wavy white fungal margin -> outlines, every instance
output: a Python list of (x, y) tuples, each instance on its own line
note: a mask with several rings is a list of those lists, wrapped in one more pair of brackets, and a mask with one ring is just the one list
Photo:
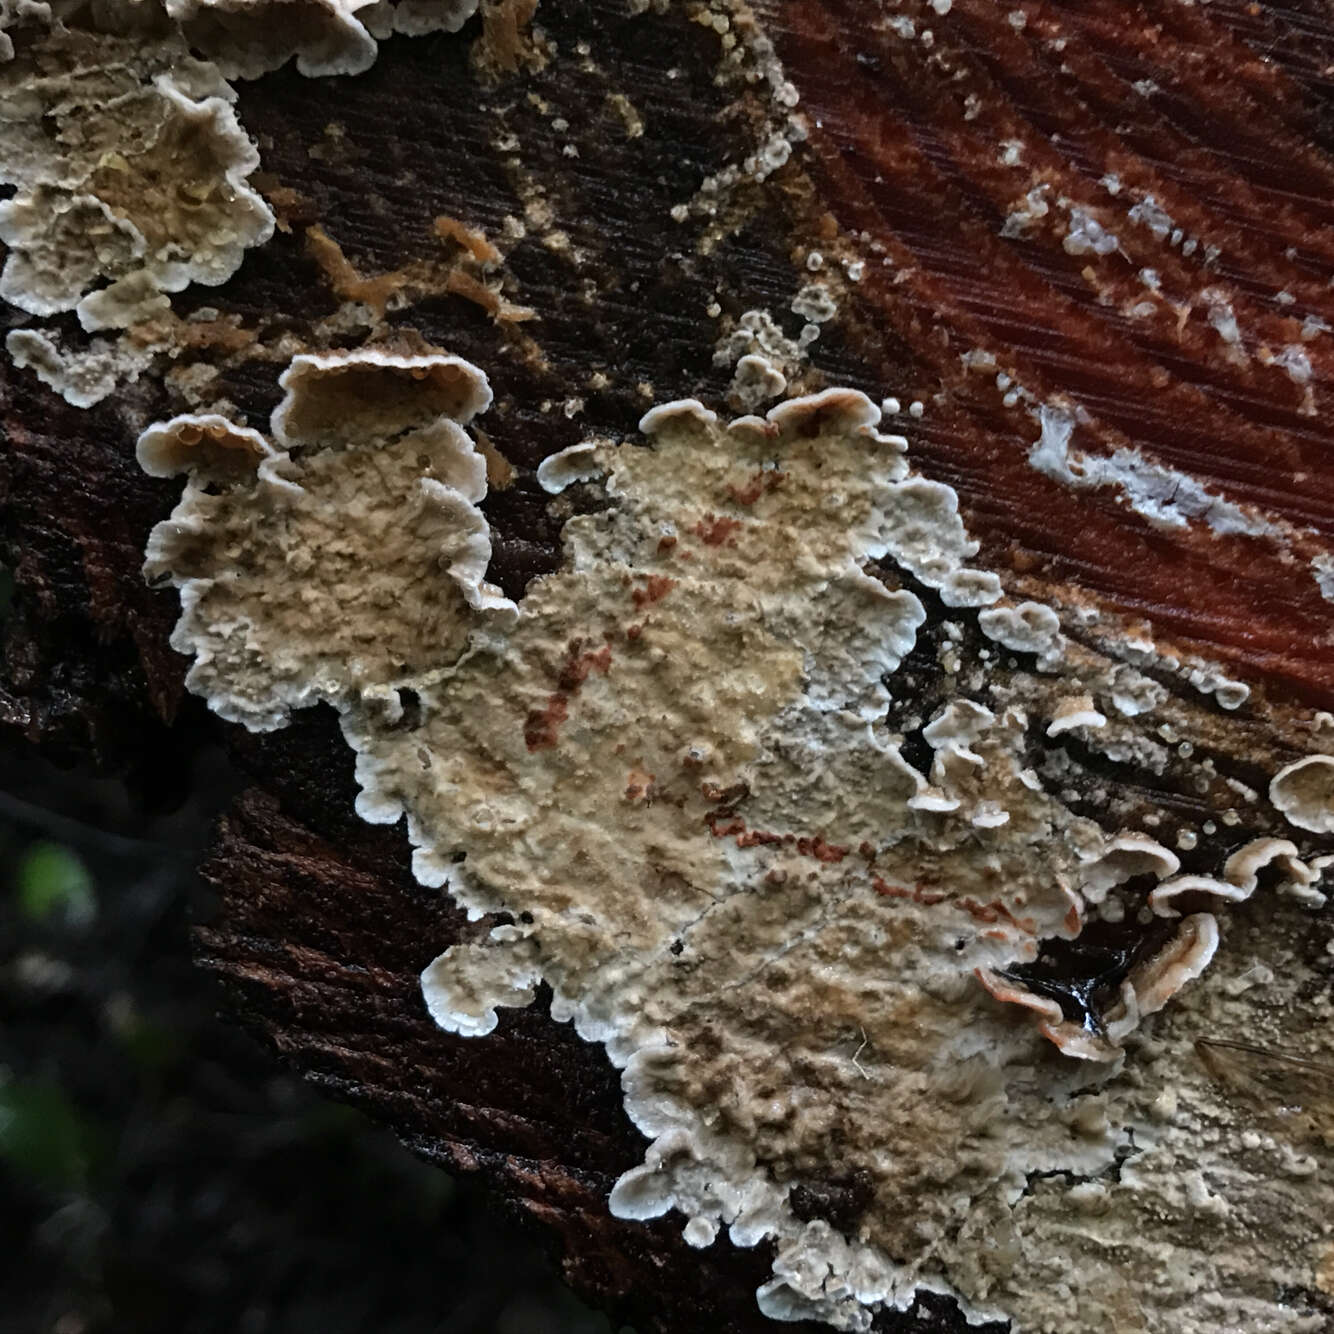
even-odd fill
[(122, 37), (73, 29), (54, 20), (0, 68), (0, 180), (17, 188), (0, 206), (0, 239), (10, 248), (0, 280), (0, 298), (41, 317), (74, 309), (86, 330), (118, 329), (162, 311), (161, 293), (178, 291), (193, 282), (216, 286), (234, 274), (247, 248), (269, 239), (275, 222), (267, 205), (245, 180), (259, 165), (258, 152), (234, 116), (234, 94), (215, 66), (192, 57), (186, 42), (174, 34)]
[(13, 329), (6, 336), (6, 348), (16, 368), (33, 370), (37, 377), (75, 407), (91, 407), (113, 392), (119, 384), (132, 383), (152, 364), (153, 352), (125, 340), (115, 342), (96, 338), (84, 348), (70, 349), (38, 329)]
[(549, 456), (540, 463), (536, 471), (537, 480), (544, 490), (551, 494), (557, 494), (577, 482), (590, 481), (601, 475), (602, 466), (597, 459), (597, 445), (591, 442), (584, 442), (569, 447)]
[[(1154, 1311), (1159, 1277), (1181, 1268), (1220, 1290), (1250, 1274), (1251, 1250), (1224, 1247), (1181, 1182), (1211, 1153), (1224, 1181), (1250, 1170), (1227, 1157), (1236, 1135), (1199, 1140), (1199, 1118), (1227, 1123), (1191, 1041), (1239, 1021), (1248, 991), (1211, 982), (1224, 931), (1211, 910), (1248, 897), (1271, 868), (1306, 891), (1317, 874), (1285, 839), (1251, 840), (1211, 876), (1181, 874), (1177, 855), (1137, 829), (1106, 835), (1065, 797), (1066, 731), (1134, 739), (1159, 725), (1165, 691), (1065, 640), (1057, 613), (1038, 603), (992, 606), (950, 488), (909, 475), (901, 437), (881, 434), (876, 407), (856, 391), (832, 390), (728, 423), (693, 398), (645, 413), (637, 440), (588, 442), (546, 460), (537, 481), (552, 494), (579, 480), (601, 487), (599, 504), (565, 522), (561, 569), (532, 582), (517, 607), (486, 586), (485, 468), (465, 429), (490, 400), (482, 373), (456, 359), (359, 352), (295, 358), (268, 433), (199, 415), (146, 430), (138, 451), (149, 472), (188, 475), (182, 504), (152, 535), (147, 571), (183, 591), (175, 645), (194, 657), (189, 685), (251, 729), (281, 726), (292, 707), (326, 698), (340, 710), (368, 821), (406, 820), (418, 880), (447, 890), (474, 922), (494, 912), (513, 921), (445, 951), (421, 975), (427, 1010), (449, 1032), (483, 1036), (548, 983), (553, 1011), (620, 1066), (628, 1114), (650, 1141), (643, 1162), (615, 1183), (609, 1208), (629, 1220), (679, 1212), (688, 1244), (773, 1242), (773, 1270), (756, 1299), (774, 1319), (814, 1317), (853, 1331), (926, 1289), (953, 1292), (971, 1318), (1012, 1316), (1022, 1329), (1115, 1328), (1101, 1284), (1110, 1256), (1135, 1253), (1135, 1302)], [(932, 624), (920, 587), (938, 591), (954, 635), (971, 618), (980, 650), (967, 689), (922, 712), (913, 754), (887, 721)], [(1046, 954), (1139, 919), (1151, 933), (1112, 982), (1096, 1019), (1074, 1013), (1039, 975)], [(855, 1181), (861, 1202), (846, 1218), (812, 1214), (808, 1186)], [(1304, 1216), (1294, 1207), (1267, 1224), (1296, 1257)], [(1163, 1123), (1155, 1080), (1191, 1107), (1180, 1127)], [(1177, 1302), (1150, 1329), (1205, 1334)], [(1141, 1042), (1135, 1029), (1176, 996), (1168, 1025)], [(1096, 1276), (1091, 1287), (1059, 1288), (1071, 1272)]]
[(422, 993), (430, 1016), (443, 1029), (466, 1037), (484, 1036), (495, 1030), (498, 1022), (497, 1008), (524, 1007), (532, 1002), (541, 974), (535, 942), (519, 927), (504, 925), (493, 928), (485, 939), (477, 942), (452, 946), (428, 965), (421, 975)]
[(485, 463), (463, 426), (491, 402), (486, 378), (473, 365), (448, 355), (399, 356), (373, 351), (296, 356), (280, 382), (287, 393), (272, 415), (269, 437), (216, 416), (185, 415), (149, 426), (136, 447), (141, 466), (152, 475), (187, 475), (183, 499), (150, 536), (144, 575), (180, 587), (183, 611), (171, 644), (194, 659), (187, 681), (222, 716), (259, 731), (284, 726), (291, 709), (324, 700), (344, 710), (356, 703), (377, 709), (391, 723), (403, 714), (398, 692), (425, 671), (445, 668), (464, 651), (474, 623), (513, 617), (514, 606), (482, 578), (490, 556), (489, 529), (477, 505), (486, 492)]
[[(237, 119), (230, 79), (252, 79), (293, 60), (304, 75), (360, 74), (376, 60), (378, 37), (458, 30), (477, 9), (477, 0), (149, 0), (91, 6), (21, 1), (0, 4), (0, 184), (16, 187), (0, 205), (0, 237), (8, 251), (0, 278), (0, 299), (42, 319), (74, 310), (84, 333), (147, 328), (170, 311), (170, 296), (194, 283), (218, 286), (235, 274), (248, 250), (270, 239), (276, 220), (266, 201), (247, 183), (260, 164), (257, 148)], [(64, 348), (44, 329), (20, 329), (6, 338), (10, 356), (77, 407), (91, 407), (146, 368), (166, 346), (160, 339), (123, 337)]]
[(1296, 827), (1318, 833), (1334, 833), (1334, 755), (1314, 754), (1302, 758), (1282, 768), (1271, 780), (1269, 794), (1272, 804)]

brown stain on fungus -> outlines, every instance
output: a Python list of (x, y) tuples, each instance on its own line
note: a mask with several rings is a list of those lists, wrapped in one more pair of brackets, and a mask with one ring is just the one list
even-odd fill
[(606, 676), (610, 669), (612, 658), (611, 646), (607, 644), (595, 651), (583, 651), (577, 646), (571, 648), (558, 674), (556, 691), (551, 693), (544, 706), (529, 713), (524, 724), (524, 739), (529, 752), (556, 745), (560, 727), (569, 718), (570, 704), (592, 672)]
[(744, 506), (751, 506), (765, 493), (781, 485), (784, 480), (784, 474), (776, 470), (757, 470), (753, 476), (742, 486), (731, 485), (728, 489), (728, 494), (735, 503)]
[(736, 531), (742, 526), (741, 521), (727, 516), (715, 516), (710, 514), (693, 526), (692, 531), (706, 546), (719, 546), (726, 545)]
[(667, 576), (659, 575), (650, 575), (642, 587), (633, 587), (631, 596), (635, 606), (641, 608), (662, 601), (676, 586), (678, 581)]

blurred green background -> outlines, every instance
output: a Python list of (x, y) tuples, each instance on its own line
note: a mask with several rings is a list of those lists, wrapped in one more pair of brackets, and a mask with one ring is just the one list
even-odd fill
[(189, 963), (187, 926), (210, 909), (206, 889), (192, 872), (232, 783), (220, 759), (205, 756), (189, 790), (197, 794), (171, 814), (144, 811), (118, 783), (57, 770), (21, 749), (0, 747), (0, 1328), (7, 1334), (158, 1334), (471, 1334), (611, 1334), (605, 1318), (584, 1308), (561, 1284), (529, 1233), (501, 1215), (478, 1184), (453, 1178), (411, 1156), (392, 1136), (353, 1111), (321, 1099), (224, 1017), (218, 988)]

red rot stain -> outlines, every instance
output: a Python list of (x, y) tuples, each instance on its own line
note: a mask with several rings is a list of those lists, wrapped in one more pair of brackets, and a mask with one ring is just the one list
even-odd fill
[(1018, 919), (1001, 899), (994, 899), (984, 905), (968, 897), (958, 899), (958, 903), (977, 920), (988, 924), (992, 924), (1003, 920), (1024, 931), (1033, 931), (1036, 925), (1030, 918)]
[(783, 839), (781, 835), (763, 831), (753, 830), (739, 833), (736, 837), (737, 847), (744, 848), (760, 845), (769, 845), (782, 843)]
[(872, 886), (876, 893), (882, 896), (912, 900), (924, 906), (932, 906), (948, 899), (949, 895), (944, 892), (929, 890), (919, 883), (910, 890), (905, 887), (890, 884), (877, 874), (872, 876)]
[(799, 854), (813, 857), (824, 864), (836, 864), (842, 861), (849, 851), (847, 847), (827, 843), (821, 834), (811, 838), (801, 838), (797, 840), (797, 850)]
[(872, 876), (872, 887), (878, 895), (905, 899), (913, 897), (912, 892), (904, 887), (890, 884), (877, 874)]
[(525, 722), (524, 735), (527, 750), (533, 751), (554, 746), (559, 728), (568, 716), (568, 697), (557, 692), (552, 694), (543, 709), (530, 711)]
[(988, 924), (993, 924), (998, 921), (1000, 915), (994, 906), (981, 904), (970, 897), (965, 896), (958, 899), (958, 905), (979, 921)]
[[(794, 835), (748, 829), (744, 821), (735, 815), (734, 810), (724, 806), (721, 810), (707, 812), (703, 819), (714, 838), (734, 838), (739, 848), (793, 843)], [(796, 850), (800, 855), (813, 857), (823, 863), (837, 863), (847, 855), (847, 848), (829, 844), (820, 836), (796, 839)], [(710, 789), (714, 795), (708, 799), (716, 800), (725, 794), (714, 785), (705, 784), (706, 797)]]
[(705, 817), (705, 821), (708, 826), (713, 837), (722, 838), (745, 834), (746, 828), (744, 821), (734, 817), (727, 819), (725, 823), (717, 812), (709, 812)]
[(595, 671), (605, 675), (609, 669), (611, 661), (611, 645), (605, 645), (596, 652), (577, 653), (572, 651), (562, 668), (557, 682), (559, 690), (569, 695), (577, 691), (590, 674)]
[(742, 526), (741, 521), (725, 516), (716, 516), (709, 514), (693, 527), (692, 531), (708, 546), (721, 546), (729, 540), (734, 532)]
[(659, 601), (667, 595), (676, 585), (677, 580), (664, 576), (652, 575), (648, 577), (644, 587), (632, 590), (632, 598), (636, 607), (642, 607)]
[(759, 470), (755, 473), (744, 486), (728, 486), (728, 493), (735, 503), (745, 506), (753, 505), (761, 496), (782, 484), (786, 477), (784, 472)]
[[(706, 779), (700, 786), (700, 792), (706, 801), (713, 803), (720, 803), (726, 806), (733, 806), (749, 795), (749, 785), (743, 780), (724, 787)], [(732, 815), (732, 810), (717, 813)]]
[(568, 719), (570, 701), (591, 673), (607, 674), (612, 658), (610, 644), (596, 651), (580, 652), (576, 641), (561, 669), (557, 681), (557, 690), (550, 695), (545, 706), (530, 712), (525, 720), (524, 729), (525, 745), (530, 752), (555, 746), (560, 726)]

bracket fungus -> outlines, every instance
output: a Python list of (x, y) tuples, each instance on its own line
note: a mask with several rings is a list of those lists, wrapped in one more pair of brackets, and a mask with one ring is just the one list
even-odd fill
[(461, 656), (471, 630), (470, 614), (503, 618), (514, 606), (482, 579), (491, 553), (486, 523), (476, 505), (486, 491), (485, 463), (462, 428), (491, 398), (484, 376), (467, 363), (450, 356), (404, 356), (370, 352), (297, 356), (280, 381), (286, 395), (273, 413), (270, 439), (217, 416), (184, 415), (146, 428), (138, 441), (139, 464), (152, 475), (187, 474), (183, 500), (151, 536), (144, 574), (179, 586), (184, 610), (172, 646), (195, 657), (188, 681), (220, 715), (260, 731), (283, 726), (291, 708), (317, 702), (375, 701), (392, 721), (402, 713), (396, 689)]
[(0, 111), (7, 127), (0, 179), (18, 188), (0, 207), (0, 237), (10, 249), (0, 282), (2, 298), (37, 316), (75, 309), (85, 330), (123, 328), (155, 310), (154, 293), (178, 291), (193, 281), (216, 286), (234, 274), (246, 249), (269, 238), (273, 228), (272, 212), (245, 179), (259, 167), (259, 154), (236, 120), (233, 93), (214, 66), (193, 57), (180, 37), (115, 36), (56, 26), (0, 64)]
[[(457, 31), (477, 9), (477, 0), (146, 0), (105, 4), (24, 2), (0, 6), (0, 184), (17, 187), (0, 205), (0, 237), (8, 251), (0, 278), (0, 298), (32, 315), (48, 318), (73, 309), (84, 333), (153, 327), (153, 320), (170, 312), (170, 295), (194, 283), (217, 287), (234, 275), (247, 250), (268, 241), (275, 228), (274, 212), (249, 181), (261, 165), (256, 145), (237, 119), (232, 79), (254, 79), (291, 61), (307, 76), (360, 74), (376, 60), (378, 37)], [(16, 329), (9, 332), (6, 349), (17, 366), (30, 366), (74, 406), (89, 407), (141, 372), (164, 347), (145, 337), (62, 347), (44, 329)]]
[(1272, 779), (1269, 790), (1271, 803), (1296, 827), (1318, 833), (1334, 833), (1334, 755), (1314, 754), (1295, 761), (1281, 769)]

